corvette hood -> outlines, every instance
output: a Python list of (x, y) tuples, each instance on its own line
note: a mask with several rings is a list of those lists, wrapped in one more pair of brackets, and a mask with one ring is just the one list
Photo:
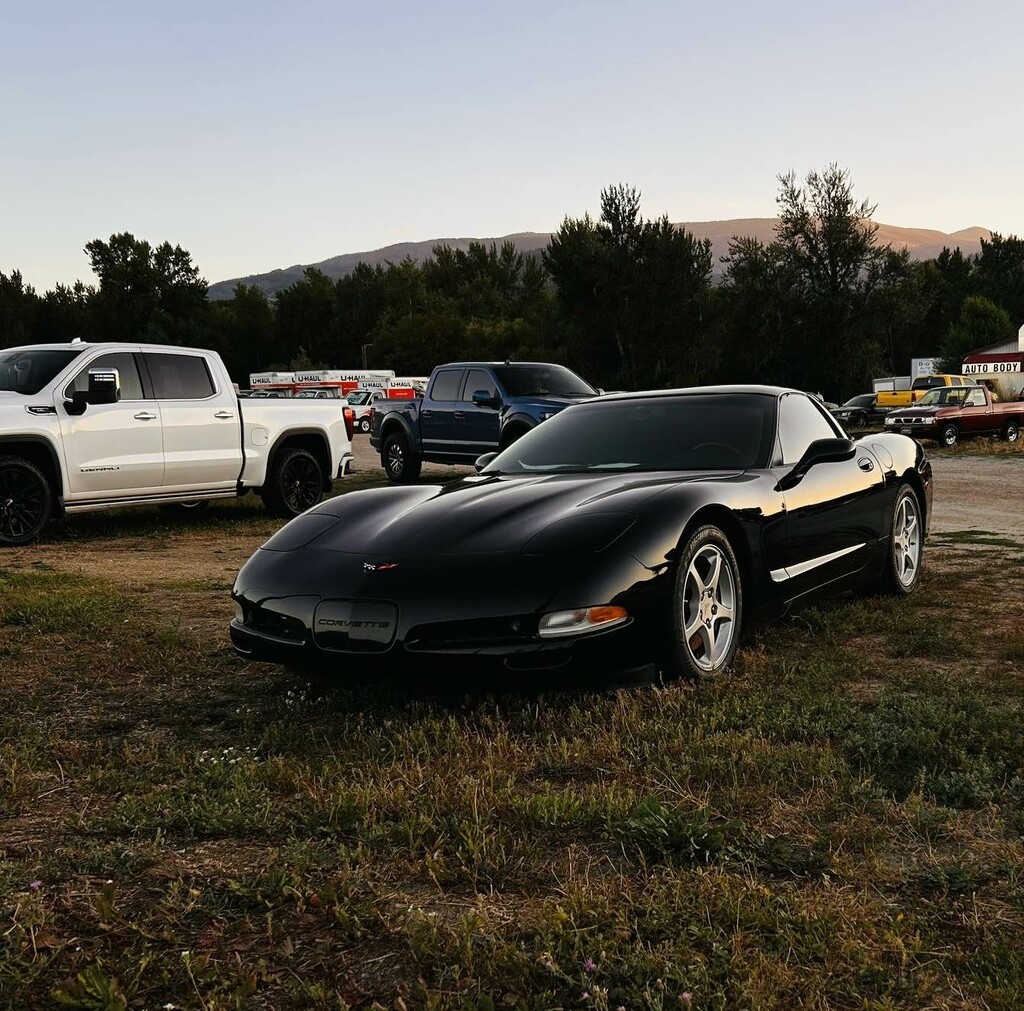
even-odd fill
[(329, 526), (310, 545), (317, 550), (332, 550), (371, 555), (382, 562), (412, 556), (519, 551), (545, 530), (547, 539), (586, 540), (594, 551), (608, 544), (635, 522), (644, 503), (654, 496), (679, 485), (721, 481), (737, 477), (741, 472), (623, 475), (472, 476), (449, 485), (378, 489), (345, 495), (331, 500), (295, 521), (296, 525), (311, 517), (337, 517), (340, 521)]

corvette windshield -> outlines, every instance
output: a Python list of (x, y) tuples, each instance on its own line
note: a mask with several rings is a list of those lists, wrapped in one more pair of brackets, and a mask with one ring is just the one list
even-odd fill
[(590, 397), (597, 396), (596, 391), (571, 371), (561, 366), (553, 365), (508, 365), (496, 367), (494, 371), (506, 392), (512, 397), (530, 396)]
[(31, 395), (37, 394), (45, 387), (75, 358), (80, 354), (81, 350), (45, 349), (0, 351), (0, 391)]
[(664, 396), (595, 402), (572, 407), (532, 430), (495, 458), (482, 473), (524, 474), (669, 470), (745, 469), (766, 466), (774, 434), (775, 398), (765, 394), (721, 394)]

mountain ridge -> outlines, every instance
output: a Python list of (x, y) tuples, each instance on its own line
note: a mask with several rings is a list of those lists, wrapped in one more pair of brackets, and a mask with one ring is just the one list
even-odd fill
[[(253, 285), (272, 295), (301, 279), (307, 267), (316, 267), (334, 280), (347, 275), (361, 262), (373, 265), (399, 262), (409, 255), (419, 263), (429, 257), (434, 247), (442, 243), (465, 251), (473, 241), (486, 244), (512, 242), (521, 253), (535, 252), (544, 249), (553, 233), (525, 231), (494, 237), (446, 237), (420, 241), (406, 241), (367, 251), (337, 255), (311, 264), (298, 264), (261, 273), (215, 282), (209, 286), (209, 298), (214, 299), (230, 299), (238, 283)], [(934, 229), (905, 227), (876, 222), (879, 242), (908, 249), (913, 259), (928, 259), (938, 255), (944, 247), (959, 248), (966, 254), (980, 251), (980, 241), (991, 237), (990, 229), (974, 226), (948, 233)], [(721, 257), (727, 254), (729, 241), (736, 236), (751, 236), (766, 242), (772, 239), (777, 218), (742, 218), (711, 221), (677, 223), (676, 227), (684, 227), (698, 237), (711, 239), (716, 276), (721, 273)]]

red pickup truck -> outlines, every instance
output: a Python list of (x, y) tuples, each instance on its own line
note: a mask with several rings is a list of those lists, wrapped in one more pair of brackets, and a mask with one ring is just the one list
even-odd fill
[(961, 439), (984, 435), (997, 435), (1012, 443), (1017, 440), (1024, 421), (1024, 401), (1001, 402), (994, 401), (988, 389), (983, 386), (937, 388), (931, 390), (912, 407), (894, 409), (885, 418), (885, 427), (918, 438), (933, 439), (946, 446), (953, 446)]

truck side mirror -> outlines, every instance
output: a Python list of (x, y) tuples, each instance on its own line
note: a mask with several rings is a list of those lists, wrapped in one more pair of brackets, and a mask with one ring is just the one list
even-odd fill
[(472, 403), (478, 407), (494, 407), (495, 398), (489, 390), (477, 390), (472, 393)]
[(97, 368), (88, 370), (88, 388), (84, 391), (75, 391), (71, 400), (76, 410), (68, 412), (79, 414), (83, 413), (87, 405), (107, 405), (119, 402), (121, 398), (121, 389), (119, 371), (114, 368)]

